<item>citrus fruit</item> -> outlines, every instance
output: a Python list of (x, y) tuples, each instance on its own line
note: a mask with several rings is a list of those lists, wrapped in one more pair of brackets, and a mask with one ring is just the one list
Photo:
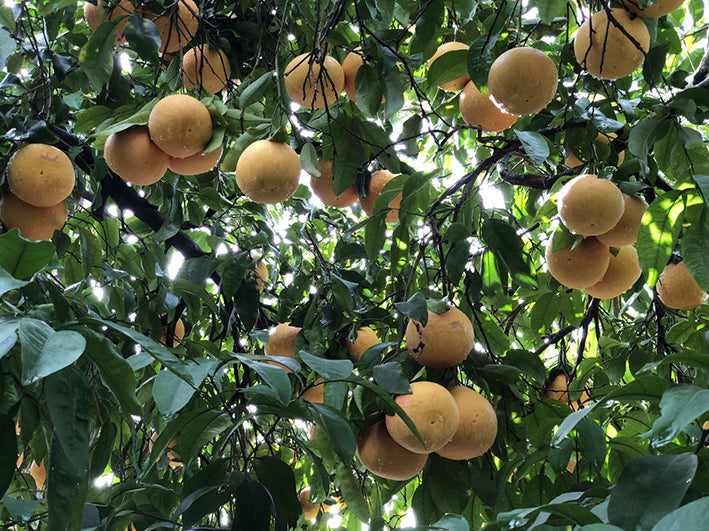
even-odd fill
[[(599, 132), (594, 142), (599, 142), (608, 145), (617, 138), (617, 134), (612, 132), (607, 134)], [(573, 153), (569, 153), (565, 159), (565, 165), (570, 168), (574, 168), (585, 164)], [(617, 158), (616, 167), (619, 167), (623, 163), (625, 156), (625, 151), (622, 151), (617, 154)]]
[(110, 135), (107, 139), (104, 146), (104, 158), (109, 168), (115, 173), (130, 183), (138, 185), (149, 185), (155, 183), (163, 177), (168, 167), (168, 155), (151, 140), (147, 126), (134, 126), (124, 130)]
[(415, 453), (427, 454), (440, 449), (451, 440), (459, 425), (459, 412), (454, 398), (446, 388), (434, 382), (420, 381), (411, 384), (412, 393), (399, 395), (394, 399), (413, 422), (422, 438), (424, 445), (422, 445), (400, 416), (387, 415), (385, 420), (387, 430), (391, 436), (398, 444)]
[(657, 18), (668, 14), (681, 6), (685, 0), (658, 0), (653, 3), (652, 0), (644, 4), (652, 4), (645, 7), (641, 8), (637, 0), (621, 0), (622, 4), (630, 11), (639, 16), (649, 18)]
[(663, 270), (658, 279), (656, 286), (657, 295), (662, 303), (669, 308), (684, 310), (693, 309), (703, 304), (707, 299), (707, 295), (698, 284), (687, 268), (684, 262), (670, 263)]
[(559, 193), (557, 202), (559, 217), (570, 232), (586, 236), (593, 236), (605, 233), (613, 228), (622, 217), (624, 209), (624, 200), (622, 192), (615, 184), (606, 179), (599, 179), (595, 174), (582, 174), (566, 182)]
[(7, 167), (7, 179), (11, 190), (17, 197), (25, 202), (38, 207), (51, 207), (63, 201), (70, 195), (75, 183), (75, 172), (71, 161), (65, 153), (50, 145), (37, 143), (23, 145), (11, 158)]
[(361, 67), (365, 64), (365, 60), (362, 54), (360, 46), (358, 47), (346, 56), (342, 64), (344, 79), (344, 90), (351, 101), (356, 102), (356, 95), (355, 82), (357, 73)]
[(55, 230), (62, 230), (67, 220), (67, 210), (64, 201), (49, 207), (37, 207), (23, 201), (13, 194), (9, 192), (0, 199), (0, 220), (8, 230), (17, 228), (25, 238), (33, 240), (51, 240)]
[[(185, 335), (186, 330), (184, 323), (179, 317), (175, 324), (174, 330), (174, 334), (172, 337), (172, 346), (175, 347), (181, 343)], [(159, 342), (164, 345), (168, 346), (168, 340), (169, 326), (164, 324), (162, 334)]]
[(269, 270), (267, 265), (263, 260), (259, 260), (256, 265), (256, 272), (249, 270), (246, 271), (254, 281), (255, 280), (258, 286), (259, 292), (263, 292), (264, 286), (264, 281), (268, 281), (269, 277)]
[(320, 158), (318, 162), (318, 171), (321, 173), (319, 177), (311, 174), (310, 179), (310, 185), (315, 195), (326, 205), (338, 208), (348, 207), (356, 203), (359, 197), (354, 184), (350, 185), (340, 195), (335, 195), (332, 185), (332, 160)]
[(207, 154), (200, 152), (188, 157), (182, 158), (169, 157), (167, 167), (176, 174), (183, 175), (199, 175), (212, 170), (217, 166), (221, 157), (223, 150), (223, 145)]
[(624, 201), (624, 210), (620, 219), (613, 228), (606, 232), (596, 236), (598, 240), (606, 245), (616, 247), (633, 244), (636, 242), (638, 232), (644, 212), (647, 210), (648, 206), (646, 202), (640, 198), (623, 193)]
[(565, 374), (561, 373), (550, 380), (545, 390), (545, 398), (560, 401), (570, 405), (575, 410), (579, 410), (579, 404), (584, 405), (589, 402), (590, 398), (586, 389), (583, 390), (578, 401), (570, 401), (569, 386), (570, 382)]
[(481, 127), (482, 131), (491, 132), (497, 132), (506, 130), (514, 124), (517, 120), (518, 116), (513, 114), (508, 114), (495, 105), (488, 95), (482, 94), (475, 85), (473, 81), (469, 81), (460, 94), (459, 99), (459, 110), (464, 121), (469, 125)]
[(322, 108), (335, 102), (344, 89), (344, 74), (342, 66), (331, 56), (325, 55), (321, 62), (314, 54), (306, 53), (298, 56), (289, 62), (284, 71), (284, 77), (286, 90), (292, 101), (303, 107), (314, 109)]
[(271, 204), (286, 201), (292, 196), (298, 186), (301, 169), (300, 159), (294, 150), (287, 144), (270, 140), (258, 140), (246, 148), (238, 159), (235, 172), (237, 184), (243, 193), (250, 199), (258, 203)]
[[(270, 331), (269, 337), (264, 347), (264, 354), (267, 356), (276, 356), (292, 358), (297, 360), (295, 349), (295, 344), (296, 338), (301, 329), (300, 327), (293, 327), (287, 322), (279, 324)], [(279, 363), (275, 362), (268, 363), (284, 368), (288, 373), (292, 370)]]
[(182, 158), (188, 157), (203, 151), (212, 136), (212, 120), (208, 109), (202, 102), (192, 96), (181, 94), (173, 94), (161, 99), (150, 112), (148, 125), (150, 137), (157, 146), (171, 157)]
[(640, 276), (642, 272), (639, 263), (638, 255), (636, 249), (631, 245), (626, 245), (619, 248), (618, 252), (615, 256), (611, 253), (608, 267), (602, 279), (597, 283), (585, 289), (587, 293), (593, 297), (600, 299), (610, 299), (618, 296), (630, 289)]
[(406, 327), (405, 340), (407, 348), (412, 357), (422, 366), (442, 368), (458, 365), (468, 356), (474, 345), (474, 333), (473, 326), (470, 320), (462, 311), (455, 307), (450, 307), (446, 312), (438, 314), (428, 310), (428, 321), (424, 327), (414, 319), (410, 319)]
[(40, 490), (44, 489), (46, 484), (47, 474), (44, 461), (43, 459), (38, 465), (36, 461), (32, 462), (30, 466), (29, 471), (30, 476), (34, 479), (36, 487)]
[(572, 289), (584, 289), (595, 284), (601, 280), (605, 274), (610, 260), (610, 249), (593, 237), (586, 238), (571, 250), (571, 246), (553, 253), (553, 241), (549, 242), (546, 249), (545, 258), (549, 272), (560, 284)]
[(316, 518), (320, 510), (320, 503), (311, 503), (309, 500), (311, 491), (310, 487), (306, 487), (299, 493), (298, 497), (303, 511), (303, 515), (305, 520), (312, 520)]
[[(125, 17), (116, 26), (117, 31), (116, 42), (122, 41), (125, 26), (128, 21), (128, 16), (136, 9), (130, 0), (122, 0), (116, 6), (114, 2), (110, 2), (114, 5), (107, 20), (112, 21), (120, 17)], [(84, 2), (84, 17), (88, 25), (92, 31), (96, 31), (101, 22), (106, 18), (102, 12), (103, 9), (101, 0), (97, 0), (95, 5), (88, 1)]]
[(360, 431), (357, 441), (356, 454), (361, 463), (368, 471), (381, 478), (399, 481), (406, 481), (417, 475), (424, 467), (428, 459), (428, 455), (424, 453), (414, 453), (398, 444), (390, 435), (383, 420)]
[(477, 457), (486, 452), (493, 444), (497, 435), (498, 424), (494, 408), (489, 401), (473, 389), (463, 386), (456, 386), (449, 389), (457, 405), (460, 416), (459, 426), (452, 439), (444, 446), (435, 452), (439, 455), (448, 459), (459, 460), (465, 460)]
[[(186, 46), (196, 34), (199, 27), (199, 9), (194, 0), (178, 0), (176, 14), (173, 8), (164, 13), (159, 16), (153, 13), (146, 13), (145, 16), (153, 21), (157, 27), (161, 40), (160, 53), (173, 53)], [(168, 4), (174, 6), (174, 1)]]
[[(379, 170), (372, 174), (367, 196), (360, 198), (360, 203), (364, 211), (371, 217), (373, 213), (374, 204), (376, 200), (381, 194), (385, 185), (396, 176), (387, 170)], [(389, 206), (392, 210), (389, 211), (386, 216), (386, 223), (395, 222), (399, 220), (398, 210), (402, 197), (400, 194), (390, 202)]]
[[(468, 50), (469, 46), (460, 42), (448, 42), (439, 46), (434, 54), (429, 61), (429, 69), (438, 58), (449, 52), (456, 50)], [(438, 86), (443, 90), (451, 92), (461, 90), (471, 80), (467, 73), (462, 76), (453, 80), (447, 82)]]
[(182, 64), (182, 74), (184, 87), (188, 90), (192, 90), (198, 85), (209, 92), (216, 93), (225, 88), (230, 77), (231, 72), (231, 68), (227, 54), (221, 50), (210, 49), (206, 44), (202, 44), (190, 49), (183, 55)]
[(366, 350), (375, 345), (379, 344), (379, 339), (373, 330), (369, 327), (362, 327), (357, 330), (355, 339), (352, 341), (346, 340), (346, 346), (351, 360), (356, 363), (359, 361)]
[[(642, 19), (630, 14), (622, 8), (615, 8), (610, 10), (613, 17), (623, 29), (618, 28), (609, 18), (606, 11), (599, 11), (583, 23), (578, 30), (574, 39), (574, 50), (577, 62), (593, 76), (600, 79), (615, 80), (631, 74), (642, 65), (650, 44), (650, 35)], [(635, 43), (629, 39), (628, 35), (632, 37)]]
[(309, 387), (301, 394), (301, 398), (309, 402), (314, 403), (324, 403), (324, 383), (326, 382), (325, 378), (319, 378)]
[(524, 47), (517, 47), (506, 51), (493, 62), (488, 75), (488, 94), (501, 109), (507, 113), (521, 115), (533, 114), (542, 110), (551, 102), (555, 95), (558, 81), (557, 69), (553, 61), (543, 52), (534, 48)]

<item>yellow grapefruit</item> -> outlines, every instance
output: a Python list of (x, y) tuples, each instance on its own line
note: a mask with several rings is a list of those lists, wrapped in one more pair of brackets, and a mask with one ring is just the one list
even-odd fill
[(599, 282), (605, 274), (610, 260), (610, 249), (593, 237), (586, 238), (572, 250), (571, 246), (553, 253), (553, 244), (551, 240), (547, 246), (545, 257), (549, 272), (560, 284), (572, 289), (585, 289)]
[(519, 116), (512, 114), (508, 114), (495, 105), (488, 95), (482, 94), (475, 85), (473, 81), (469, 81), (460, 94), (459, 99), (459, 110), (464, 121), (469, 125), (481, 127), (482, 130), (488, 132), (497, 132), (506, 130), (514, 124), (517, 120)]
[(652, 3), (652, 0), (644, 4), (651, 4), (644, 8), (640, 8), (639, 3), (635, 0), (621, 0), (624, 6), (632, 12), (639, 16), (649, 18), (657, 18), (668, 14), (681, 6), (685, 0), (658, 0)]
[(115, 173), (130, 183), (138, 185), (149, 185), (155, 183), (163, 177), (168, 167), (168, 155), (157, 146), (151, 139), (147, 127), (143, 126), (133, 126), (128, 129), (112, 134), (108, 137), (104, 146), (104, 158), (109, 168)]
[(185, 158), (168, 157), (167, 167), (176, 174), (183, 175), (199, 175), (212, 170), (217, 166), (221, 157), (223, 150), (223, 145), (207, 154), (200, 152)]
[(698, 284), (687, 268), (684, 262), (670, 263), (663, 270), (658, 279), (656, 286), (656, 290), (659, 298), (662, 303), (669, 308), (685, 310), (696, 308), (704, 303), (707, 299), (707, 295)]
[(25, 202), (38, 207), (51, 207), (63, 201), (70, 195), (75, 183), (75, 172), (71, 161), (64, 152), (50, 145), (37, 143), (23, 145), (11, 158), (7, 167), (7, 178), (11, 191), (19, 198)]
[[(434, 54), (429, 61), (429, 69), (435, 61), (446, 53), (456, 50), (468, 50), (469, 46), (460, 42), (448, 42), (439, 46)], [(453, 80), (447, 82), (438, 86), (443, 90), (451, 92), (461, 90), (471, 80), (467, 73), (462, 76)]]
[(346, 346), (351, 360), (355, 363), (359, 361), (366, 350), (379, 343), (379, 339), (373, 330), (369, 327), (362, 327), (357, 330), (357, 334), (353, 342), (346, 339)]
[[(376, 200), (381, 194), (385, 185), (396, 176), (387, 170), (379, 170), (372, 174), (369, 188), (367, 196), (360, 198), (360, 203), (364, 211), (371, 217), (373, 214), (374, 204)], [(387, 213), (386, 222), (395, 222), (399, 220), (398, 209), (402, 198), (401, 194), (392, 200), (389, 206), (392, 210)]]
[(231, 68), (228, 57), (224, 51), (220, 50), (214, 50), (203, 44), (195, 47), (185, 52), (182, 60), (183, 78), (183, 84), (187, 90), (192, 90), (198, 85), (209, 92), (216, 93), (225, 88), (230, 77), (231, 72)]
[(357, 441), (356, 455), (364, 467), (369, 471), (379, 477), (397, 481), (407, 481), (417, 475), (424, 467), (428, 459), (428, 454), (422, 453), (415, 453), (398, 444), (390, 435), (383, 420), (360, 431)]
[(428, 321), (425, 326), (413, 319), (409, 320), (406, 328), (405, 339), (407, 348), (412, 357), (422, 366), (442, 368), (455, 366), (461, 363), (470, 353), (474, 345), (474, 333), (473, 326), (470, 320), (462, 311), (455, 307), (450, 307), (446, 312), (438, 314), (428, 310)]
[(18, 228), (20, 232), (25, 238), (33, 240), (51, 240), (55, 230), (62, 230), (67, 220), (68, 215), (64, 201), (50, 207), (37, 207), (23, 201), (10, 192), (0, 199), (0, 220), (8, 230)]
[(642, 272), (639, 263), (638, 255), (636, 249), (631, 245), (627, 245), (619, 248), (617, 255), (611, 253), (608, 267), (602, 279), (597, 283), (585, 289), (587, 293), (593, 297), (600, 299), (610, 299), (618, 296), (630, 289), (640, 276)]
[(643, 215), (648, 207), (647, 203), (641, 198), (624, 194), (624, 210), (620, 219), (612, 229), (596, 237), (600, 242), (610, 246), (617, 247), (634, 244), (637, 240), (637, 236)]
[(150, 137), (157, 146), (171, 157), (182, 158), (188, 157), (203, 151), (212, 136), (212, 120), (208, 109), (202, 102), (191, 96), (183, 94), (173, 94), (161, 99), (153, 108), (149, 116), (148, 126)]
[(320, 158), (318, 162), (318, 171), (321, 173), (319, 177), (311, 174), (310, 179), (310, 185), (315, 195), (326, 205), (338, 208), (348, 207), (356, 203), (359, 197), (354, 184), (345, 189), (340, 195), (336, 195), (332, 187), (332, 160)]
[(284, 143), (268, 140), (258, 140), (247, 147), (238, 159), (235, 172), (237, 184), (243, 193), (250, 199), (258, 203), (267, 204), (279, 203), (288, 200), (293, 194), (298, 186), (301, 169), (301, 164), (297, 154), (290, 146)]
[[(160, 51), (163, 53), (171, 53), (176, 52), (181, 48), (185, 48), (196, 34), (199, 27), (199, 9), (194, 0), (177, 0), (177, 10), (175, 14), (174, 7), (159, 16), (153, 13), (145, 13), (146, 17), (152, 19), (157, 27), (161, 41)], [(175, 2), (170, 2), (169, 5), (174, 6)]]
[(560, 218), (571, 233), (586, 236), (593, 236), (605, 233), (613, 228), (622, 217), (624, 209), (624, 197), (619, 188), (609, 180), (599, 178), (593, 174), (582, 174), (566, 182), (559, 192), (557, 204)]
[[(301, 329), (300, 327), (293, 327), (287, 322), (278, 324), (269, 334), (269, 338), (264, 346), (264, 354), (267, 356), (275, 356), (286, 357), (298, 360), (295, 349), (295, 344), (296, 338)], [(279, 363), (275, 362), (269, 362), (283, 368), (288, 372), (292, 372), (290, 369)]]
[(286, 90), (292, 101), (303, 107), (314, 109), (319, 109), (333, 104), (337, 99), (344, 89), (344, 74), (342, 66), (331, 56), (325, 55), (321, 62), (314, 54), (306, 53), (296, 57), (285, 67), (284, 76)]
[(449, 389), (457, 405), (460, 415), (460, 421), (458, 429), (452, 439), (442, 448), (435, 452), (448, 459), (459, 460), (465, 460), (477, 457), (485, 453), (493, 444), (497, 435), (498, 424), (494, 408), (490, 402), (474, 390), (464, 386), (456, 386)]

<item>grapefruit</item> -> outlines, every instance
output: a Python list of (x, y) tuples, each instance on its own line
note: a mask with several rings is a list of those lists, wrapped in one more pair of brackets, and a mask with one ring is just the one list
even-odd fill
[[(124, 28), (128, 21), (128, 16), (136, 9), (130, 0), (121, 0), (118, 4), (113, 7), (107, 20), (112, 21), (120, 17), (124, 17), (116, 26), (117, 32), (116, 39), (116, 43), (120, 42), (124, 40), (123, 36)], [(84, 4), (84, 17), (91, 30), (95, 32), (102, 21), (106, 18), (102, 12), (103, 9), (101, 0), (96, 0), (96, 4), (86, 1)]]
[(320, 158), (318, 162), (318, 170), (321, 176), (310, 175), (310, 185), (315, 195), (326, 205), (338, 208), (348, 207), (356, 203), (359, 197), (354, 184), (345, 189), (340, 195), (336, 195), (332, 187), (332, 160)]
[(168, 155), (151, 140), (147, 126), (134, 126), (125, 130), (112, 134), (108, 137), (104, 146), (104, 158), (109, 168), (126, 181), (136, 185), (150, 185), (160, 180), (164, 175), (168, 167)]
[[(146, 17), (151, 19), (157, 27), (161, 41), (161, 45), (160, 49), (161, 53), (171, 53), (176, 52), (187, 45), (197, 33), (199, 26), (199, 9), (194, 0), (177, 0), (177, 11), (173, 7), (159, 16), (153, 13), (146, 13)], [(173, 1), (168, 4), (174, 6)]]
[(223, 145), (207, 154), (200, 152), (188, 157), (182, 158), (168, 157), (167, 167), (173, 172), (180, 175), (199, 175), (210, 171), (216, 167), (220, 161), (223, 150)]
[(559, 216), (566, 227), (571, 233), (586, 236), (593, 236), (605, 233), (612, 229), (622, 217), (624, 209), (624, 197), (619, 188), (608, 179), (599, 179), (595, 174), (582, 174), (566, 182), (559, 192), (557, 203)]
[(621, 0), (622, 4), (629, 10), (640, 17), (653, 18), (658, 18), (668, 14), (681, 6), (685, 0), (658, 0), (653, 3), (649, 2), (644, 2), (647, 4), (652, 3), (645, 8), (641, 8), (636, 0)]
[(314, 109), (319, 109), (333, 104), (337, 99), (344, 89), (344, 71), (338, 61), (329, 55), (325, 55), (321, 61), (313, 53), (306, 53), (298, 56), (289, 62), (284, 71), (284, 78), (286, 90), (292, 101), (303, 107)]
[(379, 339), (373, 330), (369, 327), (362, 327), (357, 330), (357, 334), (353, 342), (346, 339), (346, 346), (351, 360), (355, 363), (359, 361), (366, 350), (379, 343)]
[(37, 207), (23, 201), (9, 191), (4, 197), (0, 198), (0, 220), (8, 230), (18, 228), (20, 232), (25, 238), (33, 240), (51, 240), (55, 230), (61, 231), (66, 223), (68, 217), (66, 205), (63, 201), (51, 207)]
[(15, 152), (7, 165), (7, 179), (11, 190), (17, 197), (25, 202), (38, 207), (52, 207), (65, 200), (72, 192), (75, 182), (75, 172), (71, 161), (64, 152), (52, 146), (39, 143), (25, 145)]
[(599, 282), (604, 276), (609, 264), (611, 254), (609, 248), (593, 237), (586, 238), (572, 250), (571, 246), (553, 253), (553, 241), (549, 242), (546, 249), (545, 257), (549, 273), (561, 284), (568, 288), (575, 289), (585, 289)]
[(184, 87), (188, 90), (192, 90), (198, 85), (209, 92), (216, 93), (225, 88), (230, 77), (231, 72), (231, 68), (227, 54), (222, 50), (215, 50), (211, 49), (205, 44), (201, 44), (185, 52), (182, 60), (183, 80)]
[(474, 345), (474, 332), (472, 322), (462, 311), (454, 307), (450, 307), (446, 312), (438, 314), (428, 310), (428, 321), (425, 326), (413, 319), (409, 320), (406, 328), (405, 339), (407, 348), (412, 357), (422, 366), (440, 368), (456, 366), (462, 362), (470, 353)]
[(624, 208), (623, 213), (620, 219), (612, 229), (595, 237), (601, 242), (609, 246), (617, 247), (634, 244), (637, 240), (637, 236), (643, 215), (648, 207), (647, 203), (641, 198), (623, 193), (624, 201)]
[(657, 295), (662, 303), (669, 308), (684, 310), (693, 309), (703, 304), (707, 299), (707, 295), (698, 284), (687, 268), (684, 262), (670, 263), (663, 270), (658, 279), (656, 286)]
[[(429, 69), (435, 61), (446, 53), (456, 50), (468, 50), (469, 46), (460, 42), (448, 42), (439, 46), (434, 54), (429, 61)], [(467, 73), (460, 77), (442, 84), (438, 86), (443, 90), (451, 92), (463, 89), (470, 80), (469, 76)]]
[(383, 420), (360, 431), (357, 441), (356, 456), (365, 468), (376, 476), (386, 479), (398, 481), (408, 481), (419, 473), (424, 467), (428, 459), (428, 455), (424, 453), (415, 453), (403, 447), (394, 440), (389, 433)]
[[(301, 329), (300, 327), (293, 327), (287, 322), (279, 324), (270, 331), (269, 338), (264, 346), (264, 354), (267, 356), (276, 356), (292, 358), (297, 360), (295, 349), (295, 344), (296, 338)], [(283, 368), (288, 372), (292, 372), (290, 369), (276, 362), (268, 362)]]
[(246, 148), (238, 159), (235, 172), (237, 184), (243, 193), (250, 199), (258, 203), (267, 204), (279, 203), (288, 200), (298, 187), (301, 169), (300, 159), (294, 150), (287, 144), (270, 140), (258, 140)]
[(489, 96), (481, 93), (473, 82), (469, 81), (460, 94), (459, 99), (459, 111), (464, 121), (469, 125), (481, 127), (482, 131), (489, 132), (497, 132), (506, 130), (514, 124), (517, 120), (519, 116), (512, 114), (508, 114), (495, 105)]
[(150, 137), (157, 146), (171, 157), (181, 158), (189, 157), (203, 151), (212, 136), (212, 120), (208, 109), (202, 102), (192, 96), (181, 94), (173, 94), (161, 99), (153, 108), (149, 116), (148, 126)]
[(617, 255), (610, 254), (610, 258), (608, 267), (602, 279), (597, 283), (585, 289), (587, 293), (593, 297), (600, 299), (609, 299), (614, 298), (622, 294), (632, 287), (642, 273), (639, 263), (638, 255), (636, 249), (631, 245), (627, 245), (619, 248)]
[[(373, 214), (374, 204), (376, 200), (381, 194), (385, 185), (396, 176), (387, 170), (379, 170), (372, 174), (367, 196), (360, 198), (360, 204), (370, 218)], [(401, 194), (392, 200), (389, 206), (392, 210), (387, 213), (386, 218), (387, 223), (395, 222), (399, 220), (398, 209), (402, 198)]]
[(463, 386), (456, 386), (449, 389), (457, 405), (460, 415), (460, 421), (458, 429), (452, 439), (442, 448), (435, 452), (441, 456), (453, 460), (465, 460), (477, 457), (485, 453), (493, 444), (497, 435), (498, 423), (494, 408), (490, 402), (473, 389)]

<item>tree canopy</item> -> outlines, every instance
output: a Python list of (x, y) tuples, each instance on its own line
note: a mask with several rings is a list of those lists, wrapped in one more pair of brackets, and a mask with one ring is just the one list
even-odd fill
[[(0, 525), (13, 529), (382, 529), (656, 531), (702, 528), (709, 517), (709, 307), (704, 303), (709, 286), (709, 152), (707, 144), (709, 49), (705, 5), (702, 1), (426, 0), (171, 0), (83, 2), (60, 0), (5, 0), (0, 7), (0, 196)], [(429, 439), (405, 400), (419, 381), (475, 389), (494, 410), (491, 448), (476, 457), (451, 459), (431, 452), (412, 479), (384, 479), (355, 455), (371, 425), (397, 416), (414, 446)], [(55, 197), (50, 171), (66, 157), (71, 165), (66, 202), (37, 205), (32, 199)], [(413, 341), (410, 336), (454, 311), (463, 314), (453, 327)], [(627, 211), (629, 242), (608, 233)], [(459, 328), (469, 320), (475, 333), (459, 354)], [(354, 356), (351, 343), (373, 331), (374, 340)], [(423, 360), (435, 348), (456, 359), (446, 363)], [(33, 159), (18, 155), (32, 145), (44, 145)], [(24, 190), (23, 178), (41, 183), (34, 193)], [(192, 149), (192, 135), (211, 122), (207, 131)], [(442, 44), (455, 42), (448, 53), (434, 55)], [(41, 224), (49, 234), (29, 232)]]

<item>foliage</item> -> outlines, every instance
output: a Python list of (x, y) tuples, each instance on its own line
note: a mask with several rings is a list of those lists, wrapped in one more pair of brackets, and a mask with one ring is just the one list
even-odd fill
[[(221, 168), (195, 177), (169, 173), (152, 187), (133, 188), (108, 170), (101, 153), (108, 134), (145, 122), (157, 99), (182, 90), (180, 56), (161, 56), (155, 23), (135, 13), (128, 18), (125, 43), (116, 44), (116, 20), (103, 22), (93, 34), (83, 20), (82, 5), (64, 0), (21, 0), (0, 5), (0, 168), (22, 142), (48, 142), (67, 152), (78, 170), (67, 227), (49, 242), (28, 242), (15, 229), (0, 235), (0, 520), (5, 527), (41, 529), (193, 528), (198, 529), (397, 528), (414, 518), (420, 529), (649, 530), (698, 529), (709, 513), (708, 386), (707, 305), (690, 312), (667, 310), (652, 289), (665, 263), (679, 251), (703, 290), (709, 290), (706, 196), (709, 191), (709, 161), (705, 123), (709, 114), (704, 3), (694, 0), (661, 19), (646, 19), (653, 40), (642, 71), (612, 83), (583, 74), (574, 57), (572, 35), (590, 6), (596, 12), (606, 2), (568, 3), (561, 0), (318, 0), (199, 1), (199, 42), (227, 50), (233, 78), (222, 96), (194, 92), (209, 108), (216, 129), (207, 150), (226, 145)], [(564, 156), (572, 150), (587, 167), (651, 203), (636, 243), (644, 276), (618, 300), (599, 301), (559, 285), (544, 269), (544, 247), (557, 227), (555, 196), (564, 179), (581, 171), (564, 168)], [(491, 451), (471, 461), (450, 461), (433, 454), (422, 474), (406, 484), (373, 478), (354, 457), (357, 432), (395, 409), (393, 396), (421, 377), (447, 385), (457, 382), (479, 388), (495, 405), (500, 429)], [(436, 88), (466, 70), (482, 90), (493, 59), (515, 43), (538, 47), (559, 67), (558, 95), (544, 111), (518, 119), (513, 130), (489, 135), (465, 124), (458, 114), (457, 95)], [(368, 218), (359, 206), (340, 210), (323, 207), (304, 182), (291, 199), (280, 205), (257, 205), (239, 193), (233, 173), (239, 154), (255, 140), (285, 133), (307, 169), (316, 169), (318, 156), (334, 157), (334, 190), (353, 184), (365, 196), (371, 173), (383, 167), (396, 174)], [(356, 104), (344, 96), (323, 111), (293, 108), (284, 89), (282, 68), (299, 53), (325, 50), (339, 60), (360, 45), (368, 60), (356, 78)], [(440, 300), (453, 302), (472, 319), (478, 342), (467, 360), (453, 369), (421, 369), (401, 345), (407, 318), (441, 310)], [(286, 360), (292, 374), (267, 363), (262, 353), (269, 329), (285, 320), (304, 329), (295, 342), (303, 364)], [(579, 410), (543, 397), (547, 381), (561, 371), (572, 377), (571, 400), (587, 388), (593, 402)], [(353, 366), (343, 342), (361, 326), (371, 326), (382, 341)], [(472, 45), (468, 53), (441, 59), (430, 78), (426, 63), (441, 42), (455, 39)], [(304, 521), (297, 495), (306, 485), (325, 510), (314, 523)], [(305, 402), (301, 393), (319, 377), (328, 378), (323, 405)], [(271, 269), (262, 295), (251, 273), (260, 259)], [(47, 463), (47, 489), (28, 474), (31, 462)], [(401, 192), (399, 223), (385, 223), (387, 204)], [(172, 332), (179, 317), (188, 331), (183, 341), (159, 340)], [(175, 9), (172, 1), (145, 2), (153, 12)], [(599, 131), (619, 135), (611, 144), (593, 143)]]

